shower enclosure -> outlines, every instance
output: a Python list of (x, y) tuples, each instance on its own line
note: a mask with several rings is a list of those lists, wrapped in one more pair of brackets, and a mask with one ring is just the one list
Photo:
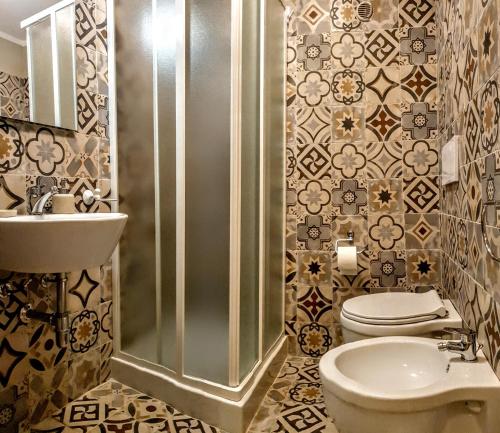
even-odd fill
[(120, 249), (119, 280), (114, 375), (231, 432), (243, 431), (253, 412), (249, 397), (274, 361), (286, 352), (283, 324), (284, 295), (285, 79), (286, 22), (284, 5), (278, 0), (115, 0), (118, 169), (119, 208), (130, 216)]

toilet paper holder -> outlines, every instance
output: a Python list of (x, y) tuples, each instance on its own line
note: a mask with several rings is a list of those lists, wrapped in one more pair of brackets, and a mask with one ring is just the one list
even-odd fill
[[(354, 233), (353, 231), (349, 231), (348, 233), (347, 231), (347, 238), (343, 239), (340, 239), (336, 240), (335, 245), (335, 251), (338, 255), (338, 248), (340, 243), (345, 242), (352, 244), (354, 243)], [(367, 247), (366, 247), (361, 250), (357, 251), (358, 256), (360, 254), (361, 254), (367, 250)]]

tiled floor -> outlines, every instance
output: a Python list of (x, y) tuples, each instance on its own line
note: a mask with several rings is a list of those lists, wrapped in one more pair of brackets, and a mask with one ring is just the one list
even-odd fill
[[(116, 381), (110, 380), (69, 404), (51, 417), (31, 429), (33, 433), (153, 433), (161, 432), (178, 433), (224, 433), (219, 429), (183, 414), (168, 404), (145, 395)], [(250, 433), (304, 432), (309, 433), (338, 433), (333, 424), (326, 414), (319, 378), (317, 360), (309, 358), (289, 357), (285, 363), (279, 375), (264, 400), (248, 431)]]

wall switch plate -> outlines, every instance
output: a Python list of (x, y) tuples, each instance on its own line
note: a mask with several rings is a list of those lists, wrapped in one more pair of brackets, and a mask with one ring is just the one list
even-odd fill
[(442, 184), (447, 185), (458, 182), (459, 180), (459, 136), (455, 135), (442, 147), (441, 158)]

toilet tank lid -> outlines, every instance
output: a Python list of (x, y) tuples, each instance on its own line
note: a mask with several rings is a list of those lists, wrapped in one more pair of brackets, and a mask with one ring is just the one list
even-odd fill
[(356, 297), (348, 300), (344, 302), (342, 309), (350, 315), (370, 319), (393, 320), (408, 318), (416, 318), (422, 316), (434, 315), (438, 317), (445, 317), (447, 313), (445, 305), (435, 290), (423, 293), (405, 293), (401, 292), (373, 294)]

